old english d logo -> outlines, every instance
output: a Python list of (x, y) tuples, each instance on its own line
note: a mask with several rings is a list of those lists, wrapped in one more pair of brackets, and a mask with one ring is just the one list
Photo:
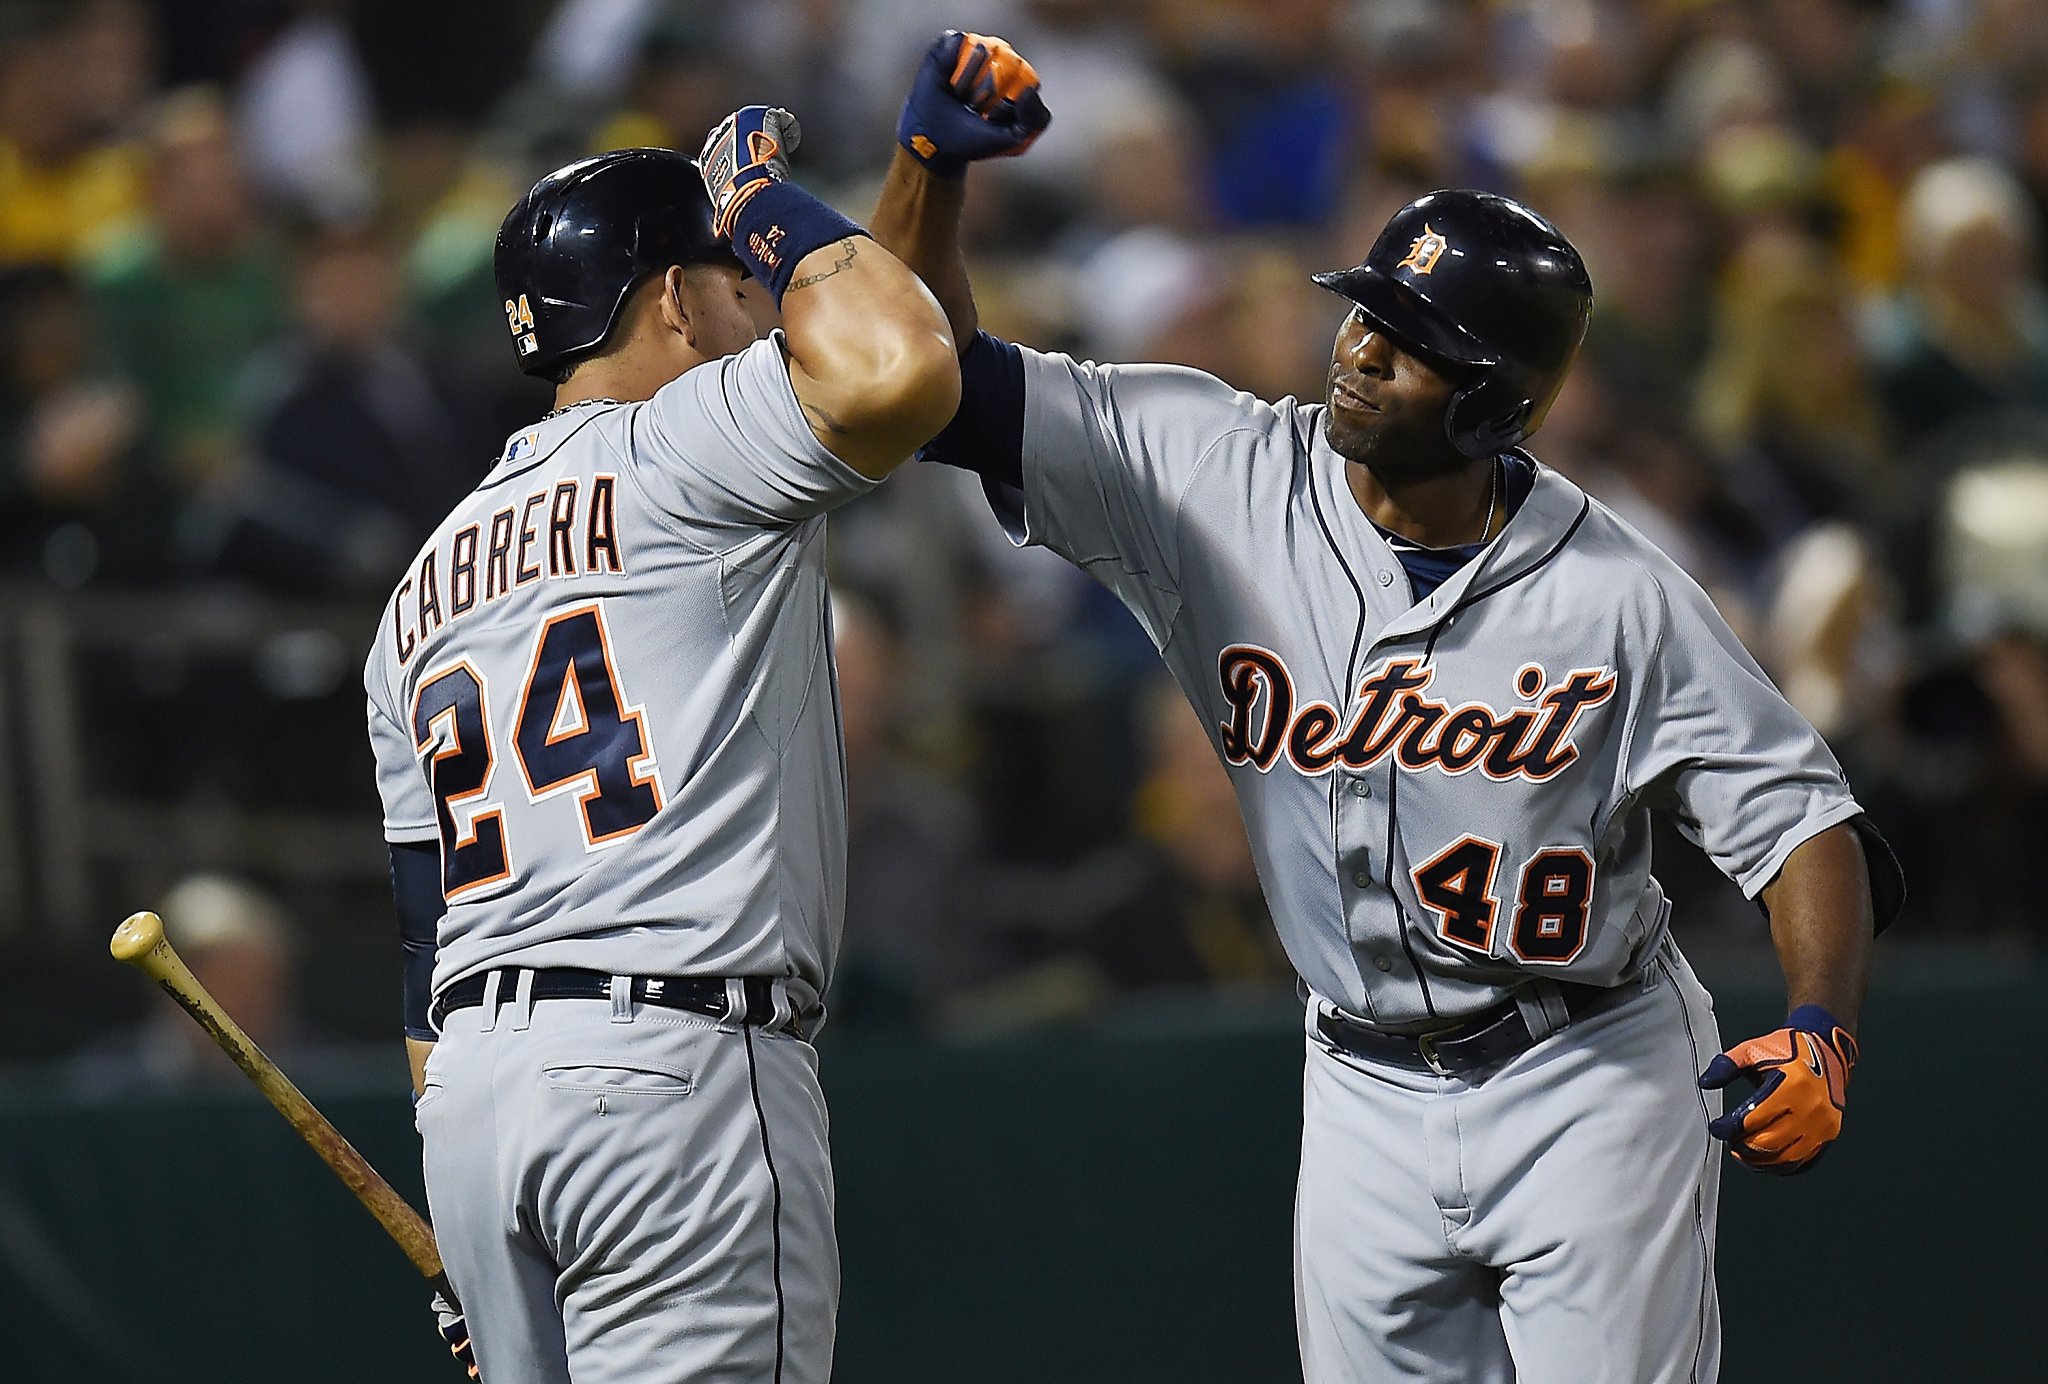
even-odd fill
[(1447, 246), (1446, 240), (1425, 223), (1423, 234), (1415, 238), (1407, 255), (1396, 268), (1408, 269), (1419, 275), (1428, 275)]

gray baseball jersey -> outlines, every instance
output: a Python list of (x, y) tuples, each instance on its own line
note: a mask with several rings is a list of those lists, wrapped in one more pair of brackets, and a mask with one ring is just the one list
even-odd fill
[[(394, 592), (366, 668), (369, 718), (389, 839), (439, 841), (446, 909), (438, 929), (435, 990), (484, 972), (484, 1004), (451, 1011), (428, 1061), (418, 1115), (429, 1201), (484, 1377), (545, 1381), (627, 1380), (741, 1375), (822, 1383), (830, 1374), (838, 1280), (824, 1106), (813, 1052), (787, 1022), (812, 1010), (828, 982), (841, 919), (846, 828), (844, 766), (824, 571), (824, 513), (873, 486), (817, 442), (795, 399), (776, 337), (688, 372), (642, 403), (576, 405), (511, 438), (499, 462), (421, 551)], [(755, 1027), (613, 997), (535, 1001), (535, 970), (564, 967), (616, 976), (778, 978), (775, 1017)]]
[(800, 1010), (824, 992), (839, 937), (845, 852), (844, 769), (824, 573), (824, 513), (874, 485), (817, 442), (793, 396), (777, 337), (687, 373), (644, 403), (579, 405), (511, 438), (498, 464), (425, 545), (392, 596), (366, 667), (370, 727), (389, 840), (441, 840), (447, 912), (440, 925), (434, 989), (495, 966), (576, 967), (611, 974), (787, 977)]
[(1263, 402), (1198, 372), (1170, 366), (1100, 366), (1025, 350), (1024, 493), (997, 486), (990, 499), (1014, 539), (1044, 544), (1098, 577), (1136, 614), (1202, 717), (1231, 774), (1273, 915), (1290, 958), (1313, 991), (1352, 1013), (1388, 1026), (1470, 1014), (1500, 1002), (1534, 974), (1608, 986), (1639, 978), (1668, 928), (1668, 905), (1650, 870), (1648, 809), (1661, 805), (1753, 897), (1804, 839), (1861, 812), (1824, 742), (1772, 686), (1691, 579), (1608, 509), (1547, 467), (1500, 536), (1432, 594), (1416, 603), (1402, 565), (1346, 488), (1345, 462), (1325, 440), (1322, 406)]
[[(1721, 1101), (1694, 1081), (1721, 1044), (1707, 999), (1668, 933), (1670, 907), (1650, 872), (1649, 809), (1662, 806), (1753, 897), (1802, 841), (1860, 812), (1823, 741), (1783, 700), (1685, 574), (1596, 500), (1529, 457), (1534, 482), (1500, 535), (1418, 602), (1401, 561), (1355, 501), (1317, 405), (1268, 404), (1184, 368), (1096, 366), (1025, 350), (1022, 489), (992, 482), (990, 500), (1014, 539), (1043, 543), (1097, 576), (1137, 615), (1202, 718), (1232, 778), (1280, 938), (1311, 992), (1295, 1241), (1298, 1332), (1307, 1381), (1572, 1379), (1607, 1384), (1699, 1384), (1716, 1376), (1720, 1338), (1712, 1256), (1721, 1155), (1705, 1128)], [(1423, 1030), (1511, 1003), (1535, 1043), (1495, 1067), (1453, 1076), (1370, 1059), (1319, 1038), (1333, 1009), (1380, 1028)], [(1573, 1012), (1563, 981), (1601, 987), (1599, 1004)]]

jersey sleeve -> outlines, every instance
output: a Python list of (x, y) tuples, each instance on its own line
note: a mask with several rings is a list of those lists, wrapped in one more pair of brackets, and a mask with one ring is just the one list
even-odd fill
[(630, 459), (636, 482), (662, 512), (684, 523), (757, 528), (791, 524), (831, 510), (880, 484), (835, 457), (815, 436), (796, 399), (783, 350), (780, 330), (737, 354), (694, 368), (658, 391), (636, 417)]
[(1117, 594), (1146, 627), (1156, 644), (1164, 644), (1179, 606), (1179, 507), (1197, 473), (1233, 431), (1265, 431), (1277, 416), (1273, 407), (1198, 370), (1166, 365), (1102, 365), (1020, 347), (1024, 377), (1021, 488), (986, 479), (989, 501), (1006, 532), (1018, 544), (1041, 544), (1086, 570)]
[(1673, 566), (1657, 584), (1662, 620), (1653, 642), (1639, 700), (1633, 707), (1623, 765), (1625, 800), (1640, 798), (1674, 811), (1681, 833), (1703, 849), (1721, 871), (1753, 899), (1774, 880), (1792, 851), (1818, 833), (1861, 816), (1842, 769), (1819, 733), (1786, 701), (1694, 582)]
[(385, 838), (392, 843), (434, 840), (438, 835), (438, 821), (430, 787), (421, 769), (414, 741), (406, 726), (408, 718), (398, 708), (378, 654), (373, 654), (365, 673), (368, 731), (376, 766), (376, 778), (382, 805)]

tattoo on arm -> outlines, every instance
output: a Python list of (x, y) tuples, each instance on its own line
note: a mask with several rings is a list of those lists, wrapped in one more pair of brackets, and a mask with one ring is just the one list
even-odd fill
[(827, 410), (814, 404), (800, 400), (800, 406), (821, 432), (837, 435), (845, 435), (851, 430), (839, 421)]
[(847, 237), (839, 243), (841, 253), (827, 270), (793, 280), (784, 292), (791, 292), (814, 285), (837, 274), (850, 266), (858, 255), (858, 243), (856, 237)]

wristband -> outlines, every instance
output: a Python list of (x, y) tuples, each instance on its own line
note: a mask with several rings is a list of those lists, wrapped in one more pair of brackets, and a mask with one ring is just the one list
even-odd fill
[(867, 237), (870, 233), (802, 188), (780, 181), (763, 183), (736, 211), (731, 231), (731, 248), (753, 277), (767, 287), (779, 308), (797, 264), (812, 251), (849, 237)]

